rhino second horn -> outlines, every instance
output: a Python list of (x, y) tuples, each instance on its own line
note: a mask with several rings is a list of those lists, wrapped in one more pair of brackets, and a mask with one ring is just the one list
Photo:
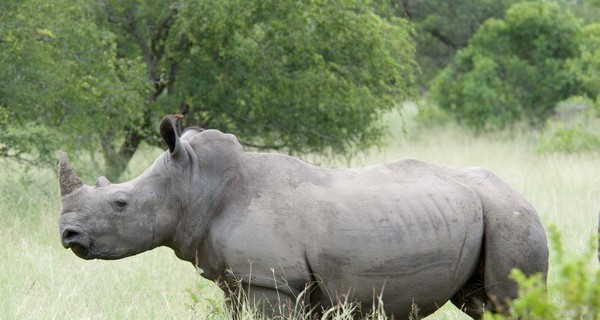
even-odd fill
[(70, 167), (67, 155), (64, 151), (60, 156), (59, 165), (59, 181), (61, 192), (61, 196), (65, 196), (71, 193), (75, 190), (83, 186), (83, 182), (78, 178), (71, 167)]
[(105, 187), (111, 184), (111, 183), (108, 179), (103, 176), (100, 176), (97, 180), (95, 184), (96, 187)]

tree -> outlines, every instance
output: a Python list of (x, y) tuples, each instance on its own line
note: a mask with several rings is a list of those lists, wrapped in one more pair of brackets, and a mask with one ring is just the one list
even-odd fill
[[(600, 23), (592, 23), (584, 27), (584, 42), (583, 40), (580, 47), (581, 53), (581, 59), (577, 60), (578, 65), (576, 66), (577, 70), (580, 70), (580, 78), (582, 83), (588, 90), (588, 97), (596, 100), (596, 103), (600, 110), (600, 72), (597, 71), (600, 70)], [(600, 2), (598, 5), (598, 9), (600, 9)]]
[(577, 17), (583, 18), (586, 23), (595, 23), (599, 22), (598, 17), (600, 13), (600, 0), (582, 0), (576, 1), (564, 0), (560, 0), (567, 5), (569, 5), (571, 9)]
[(2, 4), (0, 30), (0, 74), (4, 80), (0, 84), (0, 109), (4, 114), (0, 134), (1, 156), (14, 158), (32, 163), (55, 163), (55, 150), (60, 148), (72, 151), (76, 148), (96, 152), (99, 142), (114, 134), (114, 128), (134, 127), (143, 112), (144, 103), (139, 94), (147, 91), (145, 79), (138, 77), (144, 68), (138, 59), (127, 60), (117, 57), (114, 34), (97, 27), (83, 1), (65, 1), (57, 0), (52, 2), (38, 1), (9, 1)]
[(408, 18), (415, 25), (415, 33), (414, 37), (416, 44), (417, 60), (423, 72), (420, 84), (426, 87), (429, 81), (436, 76), (438, 72), (451, 62), (456, 52), (467, 46), (469, 39), (488, 18), (502, 18), (507, 8), (521, 0), (456, 0), (452, 1), (442, 0), (430, 0), (426, 1), (416, 0), (388, 0), (393, 12), (396, 16)]
[(573, 16), (567, 8), (551, 2), (530, 2), (513, 5), (506, 13), (505, 20), (489, 19), (475, 34), (467, 47), (457, 52), (453, 64), (447, 66), (435, 81), (431, 94), (441, 107), (454, 113), (458, 120), (478, 130), (503, 127), (525, 118), (533, 126), (543, 124), (544, 120), (553, 114), (556, 103), (573, 95), (594, 96), (594, 89), (582, 82), (582, 72), (578, 65), (581, 57), (584, 31), (581, 21)]
[[(397, 18), (382, 18), (372, 12), (369, 1), (351, 0), (321, 1), (228, 0), (136, 1), (99, 0), (95, 2), (58, 0), (50, 4), (37, 0), (26, 0), (10, 7), (1, 28), (18, 30), (19, 35), (4, 37), (0, 44), (6, 64), (0, 71), (1, 75), (18, 75), (10, 86), (0, 87), (0, 104), (8, 114), (12, 127), (21, 129), (33, 124), (57, 137), (66, 149), (80, 149), (83, 142), (93, 152), (101, 148), (106, 164), (112, 169), (109, 176), (117, 177), (142, 141), (157, 145), (154, 124), (166, 113), (185, 113), (184, 125), (196, 125), (235, 133), (246, 146), (274, 149), (294, 153), (317, 152), (351, 152), (380, 141), (383, 131), (380, 115), (411, 96), (416, 66), (407, 22)], [(39, 84), (23, 93), (22, 88), (32, 82)], [(30, 72), (25, 79), (21, 76), (25, 71)], [(48, 116), (37, 117), (42, 110)]]

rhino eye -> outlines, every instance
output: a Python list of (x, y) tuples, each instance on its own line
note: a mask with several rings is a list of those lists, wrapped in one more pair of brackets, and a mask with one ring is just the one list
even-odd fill
[(116, 199), (118, 200), (113, 201), (112, 206), (113, 210), (119, 212), (124, 212), (128, 204), (125, 200), (121, 199)]

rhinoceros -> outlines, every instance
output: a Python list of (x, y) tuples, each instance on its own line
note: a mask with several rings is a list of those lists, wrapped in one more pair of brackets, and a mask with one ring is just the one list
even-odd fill
[(517, 285), (508, 275), (516, 267), (528, 275), (539, 273), (546, 279), (548, 264), (548, 248), (544, 229), (533, 206), (498, 177), (486, 169), (444, 167), (411, 159), (354, 169), (334, 169), (318, 167), (284, 154), (245, 152), (235, 136), (215, 130), (185, 130), (180, 136), (176, 116), (167, 116), (160, 123), (160, 133), (169, 148), (144, 173), (128, 182), (113, 184), (101, 176), (93, 186), (83, 184), (71, 168), (65, 153), (60, 156), (59, 179), (62, 198), (60, 232), (62, 245), (84, 259), (119, 259), (161, 246), (170, 247), (180, 259), (191, 262), (206, 278), (216, 282), (234, 301), (241, 293), (268, 316), (283, 313), (300, 299), (317, 319), (322, 311), (348, 301), (361, 305), (359, 316), (375, 308), (382, 308), (388, 316), (398, 319), (430, 314), (449, 301), (474, 318), (480, 318), (485, 309), (498, 313), (517, 295)]

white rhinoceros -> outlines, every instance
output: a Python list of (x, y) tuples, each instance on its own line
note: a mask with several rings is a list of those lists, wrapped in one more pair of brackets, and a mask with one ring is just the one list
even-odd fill
[(203, 270), (202, 276), (216, 282), (227, 294), (237, 296), (242, 291), (267, 314), (282, 313), (304, 292), (301, 299), (316, 317), (324, 310), (345, 301), (360, 302), (363, 314), (378, 305), (395, 318), (407, 318), (416, 308), (420, 317), (428, 315), (449, 301), (474, 318), (480, 318), (485, 308), (496, 313), (517, 296), (517, 284), (509, 278), (510, 271), (516, 267), (528, 275), (542, 273), (545, 280), (548, 266), (548, 248), (544, 230), (536, 211), (528, 201), (489, 171), (478, 168), (448, 168), (413, 160), (402, 160), (358, 169), (326, 169), (280, 154), (246, 153), (234, 135), (214, 130), (186, 130), (180, 138), (176, 129), (177, 116), (162, 119), (160, 131), (169, 148), (140, 176), (126, 183), (112, 184), (101, 176), (94, 186), (84, 185), (69, 166), (66, 154), (61, 155), (59, 173), (62, 201), (60, 232), (62, 244), (83, 259), (119, 259), (161, 246), (171, 247), (177, 256)]

